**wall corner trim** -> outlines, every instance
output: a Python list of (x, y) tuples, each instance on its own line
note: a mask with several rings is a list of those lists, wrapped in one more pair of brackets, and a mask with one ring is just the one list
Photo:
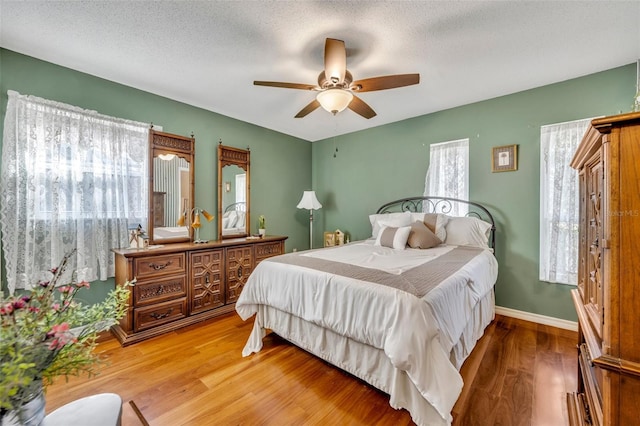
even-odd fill
[(536, 323), (555, 327), (572, 331), (578, 331), (578, 323), (575, 321), (571, 321), (542, 315), (498, 306), (495, 306), (495, 313), (500, 315), (528, 321)]

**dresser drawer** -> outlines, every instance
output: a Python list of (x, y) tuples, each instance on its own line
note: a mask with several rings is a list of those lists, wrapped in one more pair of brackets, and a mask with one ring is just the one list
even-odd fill
[(183, 274), (182, 276), (177, 276), (165, 278), (157, 278), (149, 280), (138, 281), (133, 288), (134, 306), (138, 307), (157, 303), (186, 296), (186, 278)]
[(137, 258), (134, 261), (134, 266), (135, 276), (138, 280), (153, 276), (172, 274), (184, 274), (186, 270), (186, 257), (185, 253), (175, 253), (173, 254), (161, 255)]
[(270, 243), (257, 244), (255, 248), (255, 252), (256, 264), (263, 260), (263, 259), (278, 255), (283, 254), (283, 244), (280, 242), (272, 242)]
[(187, 307), (187, 301), (185, 297), (180, 299), (161, 303), (145, 307), (134, 309), (134, 330), (137, 332), (163, 324), (184, 318), (186, 317)]

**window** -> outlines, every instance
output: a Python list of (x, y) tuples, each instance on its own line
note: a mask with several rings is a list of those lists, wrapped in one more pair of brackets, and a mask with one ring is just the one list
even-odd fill
[(110, 248), (128, 246), (128, 228), (130, 224), (146, 224), (148, 209), (148, 128), (146, 124), (110, 117), (72, 106), (10, 91), (4, 127), (0, 184), (1, 197), (0, 222), (8, 288), (11, 293), (16, 288), (30, 288), (40, 278), (40, 274), (58, 263), (66, 253), (76, 248), (75, 264), (70, 265), (69, 270), (76, 270), (79, 280), (103, 280), (114, 275), (114, 258)]
[(241, 210), (246, 212), (246, 205), (245, 207), (246, 199), (246, 173), (242, 173), (235, 176), (235, 189), (236, 195), (235, 202), (238, 203), (243, 203), (239, 205)]
[[(425, 182), (425, 195), (449, 197), (464, 200), (468, 200), (469, 192), (469, 158), (468, 151), (469, 139), (458, 140), (440, 143), (430, 145), (430, 161)], [(453, 206), (454, 210), (448, 213), (457, 216), (466, 214), (466, 211), (462, 211), (463, 206)]]
[(551, 282), (577, 285), (579, 221), (578, 174), (569, 165), (591, 119), (580, 120), (543, 126), (541, 127), (540, 154), (540, 246), (539, 280)]

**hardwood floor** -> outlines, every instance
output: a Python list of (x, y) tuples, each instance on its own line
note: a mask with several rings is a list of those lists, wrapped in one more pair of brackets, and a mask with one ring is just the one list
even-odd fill
[[(123, 426), (156, 425), (408, 425), (413, 424), (406, 410), (395, 410), (388, 405), (388, 396), (350, 375), (299, 349), (273, 334), (264, 338), (264, 350), (247, 358), (241, 358), (241, 352), (252, 326), (252, 321), (242, 322), (235, 313), (123, 348), (113, 338), (101, 343), (98, 348), (108, 361), (97, 377), (60, 379), (47, 389), (47, 412), (81, 397), (102, 392), (115, 392), (123, 398)], [(465, 386), (453, 412), (455, 425), (567, 425), (564, 393), (576, 389), (576, 333), (505, 317), (497, 316), (462, 368)], [(141, 421), (136, 414), (135, 407), (145, 418)]]

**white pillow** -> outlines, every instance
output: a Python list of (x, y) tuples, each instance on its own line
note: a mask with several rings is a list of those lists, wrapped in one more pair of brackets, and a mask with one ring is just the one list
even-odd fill
[(411, 226), (397, 227), (383, 226), (377, 236), (375, 243), (376, 246), (382, 246), (400, 250), (405, 250), (407, 242), (411, 229)]
[(235, 225), (236, 228), (244, 228), (245, 226), (245, 222), (246, 216), (245, 212), (239, 211), (237, 213), (237, 217), (238, 219)]
[(384, 222), (384, 225), (388, 226), (400, 227), (409, 226), (413, 222), (412, 217), (410, 212), (402, 212), (400, 213), (396, 213), (374, 214), (370, 215), (369, 217), (372, 228), (372, 237), (376, 239), (383, 225), (379, 222)]
[(228, 218), (229, 220), (227, 228), (234, 228), (236, 225), (238, 220), (238, 216), (236, 212), (235, 211), (231, 211)]
[(492, 225), (475, 217), (450, 217), (446, 226), (446, 237), (445, 244), (449, 245), (468, 246), (483, 248), (489, 248), (488, 241)]
[(424, 221), (425, 213), (423, 212), (411, 212), (412, 222), (412, 223), (416, 221)]

